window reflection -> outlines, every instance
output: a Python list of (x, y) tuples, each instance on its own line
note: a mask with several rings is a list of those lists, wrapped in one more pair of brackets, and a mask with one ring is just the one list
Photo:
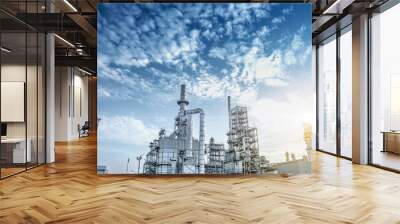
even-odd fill
[(350, 29), (342, 34), (340, 38), (340, 109), (341, 133), (341, 155), (350, 158), (352, 157), (352, 34)]
[(335, 37), (332, 37), (330, 41), (319, 46), (318, 51), (318, 73), (319, 77), (318, 81), (319, 103), (318, 101), (319, 125), (319, 131), (318, 135), (319, 139), (319, 149), (325, 151), (332, 153), (336, 153), (336, 44)]
[(399, 38), (400, 40), (400, 34), (395, 27), (398, 27), (398, 21), (400, 21), (400, 5), (397, 5), (392, 8), (380, 14), (374, 15), (371, 20), (372, 26), (372, 72), (371, 77), (372, 93), (372, 109), (371, 113), (372, 127), (372, 163), (378, 165), (393, 169), (400, 170), (400, 90), (400, 64), (398, 58), (398, 54), (400, 51)]

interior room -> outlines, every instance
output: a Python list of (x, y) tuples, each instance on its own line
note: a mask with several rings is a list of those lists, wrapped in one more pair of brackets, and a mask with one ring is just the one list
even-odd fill
[[(45, 162), (45, 116), (44, 112), (45, 108), (45, 76), (43, 67), (45, 66), (45, 36), (34, 29), (25, 28), (21, 25), (16, 27), (16, 31), (2, 32), (1, 37), (1, 43), (2, 47), (1, 56), (1, 132), (2, 139), (1, 150), (1, 177), (3, 178), (35, 167)], [(8, 19), (7, 15), (2, 13), (2, 19)]]
[[(191, 130), (180, 127), (180, 121), (193, 118), (195, 138), (193, 134), (187, 142), (197, 147), (198, 162), (203, 158), (201, 153), (211, 155), (201, 174), (183, 173), (176, 176), (167, 165), (158, 174), (150, 162), (158, 159), (160, 141), (169, 147), (179, 136), (175, 130), (167, 136), (164, 127), (155, 127), (136, 119), (127, 119), (122, 116), (105, 123), (118, 104), (133, 106), (126, 113), (165, 123), (154, 109), (146, 111), (135, 110), (151, 99), (140, 99), (137, 89), (106, 89), (111, 82), (149, 86), (145, 76), (156, 75), (161, 81), (166, 75), (180, 80), (185, 74), (170, 70), (169, 73), (156, 73), (157, 64), (128, 54), (108, 58), (112, 68), (123, 63), (135, 68), (126, 73), (115, 74), (112, 69), (104, 70), (104, 54), (99, 54), (122, 44), (122, 41), (104, 41), (98, 33), (105, 22), (99, 23), (99, 9), (108, 4), (165, 4), (166, 1), (133, 1), (127, 0), (0, 0), (0, 114), (1, 144), (0, 144), (0, 223), (400, 223), (400, 32), (397, 27), (400, 20), (400, 2), (398, 0), (270, 0), (257, 4), (277, 4), (285, 9), (279, 12), (282, 18), (271, 12), (257, 12), (266, 17), (257, 21), (262, 25), (275, 24), (265, 31), (264, 39), (248, 41), (260, 47), (260, 43), (271, 46), (282, 44), (287, 38), (299, 33), (283, 34), (281, 43), (271, 40), (290, 14), (292, 4), (309, 4), (311, 42), (297, 45), (297, 47), (310, 44), (312, 89), (307, 89), (312, 98), (311, 122), (302, 124), (300, 140), (308, 153), (302, 157), (279, 151), (286, 159), (275, 170), (260, 166), (252, 173), (251, 169), (222, 162), (226, 155), (233, 154), (230, 145), (215, 141), (209, 136), (206, 139), (200, 132), (212, 133), (214, 127), (208, 122), (200, 122), (203, 116), (216, 122), (222, 118), (200, 110), (207, 105), (194, 100), (193, 86), (186, 82), (180, 83), (160, 82), (162, 87), (173, 89), (175, 97), (160, 94), (156, 106), (171, 101), (173, 105), (172, 120), (177, 130)], [(149, 31), (164, 28), (158, 25), (170, 19), (180, 32), (179, 24), (192, 22), (184, 17), (174, 21), (171, 14), (150, 11), (146, 15), (138, 16), (135, 27), (124, 26), (125, 22), (113, 21), (121, 32), (114, 32), (115, 39), (127, 38), (124, 32), (130, 32), (129, 41), (134, 42), (137, 32), (150, 32), (147, 41), (162, 32)], [(146, 142), (144, 154), (116, 160), (119, 155), (109, 150), (107, 154), (98, 154), (98, 149), (102, 138), (110, 136), (117, 140), (107, 142), (108, 148), (119, 150), (123, 136), (136, 144), (139, 138)], [(209, 37), (203, 30), (181, 38), (190, 41), (184, 46), (171, 41), (167, 44), (175, 47), (175, 51), (156, 50), (172, 59), (177, 54), (184, 52), (189, 62), (193, 47), (209, 49), (204, 45), (193, 42), (197, 34)], [(241, 134), (231, 127), (240, 123), (239, 115), (246, 107), (230, 107), (231, 98), (222, 101), (229, 108), (208, 107), (217, 111), (237, 116), (237, 121), (230, 117), (221, 135), (232, 142), (232, 136)], [(282, 50), (281, 57), (264, 57), (272, 60), (267, 63), (268, 72), (282, 71), (272, 62), (289, 64), (302, 59)], [(246, 46), (225, 54), (214, 54), (219, 66), (238, 53), (252, 50)], [(151, 54), (143, 39), (143, 45), (125, 49), (127, 53)], [(295, 157), (308, 162), (299, 173), (292, 172)], [(247, 57), (249, 72), (265, 69), (256, 66), (257, 57)], [(111, 172), (110, 167), (102, 162), (110, 160), (124, 172)], [(137, 72), (147, 65), (154, 66), (154, 74)], [(267, 165), (269, 158), (257, 155), (256, 161)], [(226, 11), (215, 12), (219, 17), (234, 18)], [(119, 100), (105, 105), (101, 99), (114, 97)], [(270, 118), (279, 127), (291, 122)], [(164, 18), (153, 24), (140, 18)], [(300, 118), (301, 102), (297, 104), (300, 109), (288, 112)], [(253, 8), (254, 1), (246, 1), (245, 11)], [(309, 96), (296, 89), (296, 99)], [(233, 75), (226, 71), (217, 71), (223, 78)], [(233, 171), (227, 175), (221, 176), (222, 170), (227, 167)], [(284, 85), (275, 79), (273, 91)], [(143, 133), (136, 129), (118, 129), (119, 127), (142, 127)], [(263, 101), (272, 109), (278, 104), (271, 101)], [(210, 67), (202, 62), (195, 65), (206, 70)], [(240, 14), (243, 20), (258, 13)], [(179, 14), (183, 7), (170, 5)], [(281, 75), (282, 80), (299, 71)], [(249, 133), (253, 123), (245, 121)], [(243, 149), (250, 138), (242, 138)], [(261, 135), (253, 139), (278, 141), (277, 139), (263, 139)], [(210, 86), (219, 80), (208, 78)], [(140, 15), (134, 10), (121, 13)], [(204, 25), (210, 32), (218, 28)], [(226, 87), (220, 84), (213, 93)], [(225, 26), (219, 32), (228, 35)], [(143, 77), (133, 82), (131, 76)], [(107, 113), (98, 113), (101, 106)], [(124, 90), (129, 96), (117, 94)], [(239, 3), (231, 3), (234, 10)], [(248, 102), (257, 95), (249, 95)], [(249, 160), (242, 159), (249, 168)], [(269, 111), (261, 111), (267, 117)], [(156, 90), (149, 88), (147, 94)], [(194, 10), (191, 13), (205, 14)], [(149, 26), (142, 30), (143, 23)]]

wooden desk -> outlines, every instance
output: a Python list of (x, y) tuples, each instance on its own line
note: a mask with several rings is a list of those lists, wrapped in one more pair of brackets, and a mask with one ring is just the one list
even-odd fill
[(28, 143), (25, 152), (25, 138), (7, 138), (5, 139), (1, 139), (2, 151), (2, 159), (3, 159), (8, 163), (20, 164), (22, 163), (31, 162), (31, 139), (28, 138), (27, 141)]
[(400, 154), (400, 132), (398, 131), (394, 132), (391, 131), (387, 132), (382, 132), (383, 134), (383, 152), (390, 152), (398, 154)]

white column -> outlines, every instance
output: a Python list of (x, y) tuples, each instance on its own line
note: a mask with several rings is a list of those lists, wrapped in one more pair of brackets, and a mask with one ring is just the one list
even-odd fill
[(368, 160), (368, 15), (362, 15), (354, 19), (353, 18), (352, 31), (352, 74), (353, 72), (352, 81), (352, 93), (353, 97), (352, 102), (352, 162), (359, 164), (367, 164)]
[[(55, 162), (55, 146), (54, 142), (55, 128), (55, 45), (54, 34), (50, 33), (46, 35), (46, 163), (51, 163)], [(54, 12), (54, 6), (50, 1), (46, 1), (46, 12)]]
[(55, 125), (55, 51), (54, 34), (47, 34), (46, 39), (46, 59), (47, 63), (46, 72), (46, 115), (46, 147), (47, 145), (46, 152), (46, 163), (51, 163), (55, 161), (55, 147), (54, 143)]

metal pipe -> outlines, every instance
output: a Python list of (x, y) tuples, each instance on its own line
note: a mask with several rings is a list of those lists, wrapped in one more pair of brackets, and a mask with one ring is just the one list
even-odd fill
[(227, 101), (228, 99), (228, 112), (229, 126), (229, 131), (231, 131), (231, 125), (232, 127), (231, 120), (231, 98), (229, 95)]
[(200, 173), (204, 173), (205, 160), (204, 160), (205, 140), (205, 115), (204, 111), (200, 108), (195, 108), (197, 109), (191, 109), (186, 111), (187, 114), (199, 114), (200, 118), (199, 137), (199, 141), (200, 147), (197, 157), (197, 167), (198, 165), (197, 172)]
[(230, 151), (232, 147), (231, 146), (231, 134), (232, 128), (231, 113), (231, 97), (229, 96), (227, 97), (228, 105), (228, 119), (229, 123), (228, 138), (228, 148)]

